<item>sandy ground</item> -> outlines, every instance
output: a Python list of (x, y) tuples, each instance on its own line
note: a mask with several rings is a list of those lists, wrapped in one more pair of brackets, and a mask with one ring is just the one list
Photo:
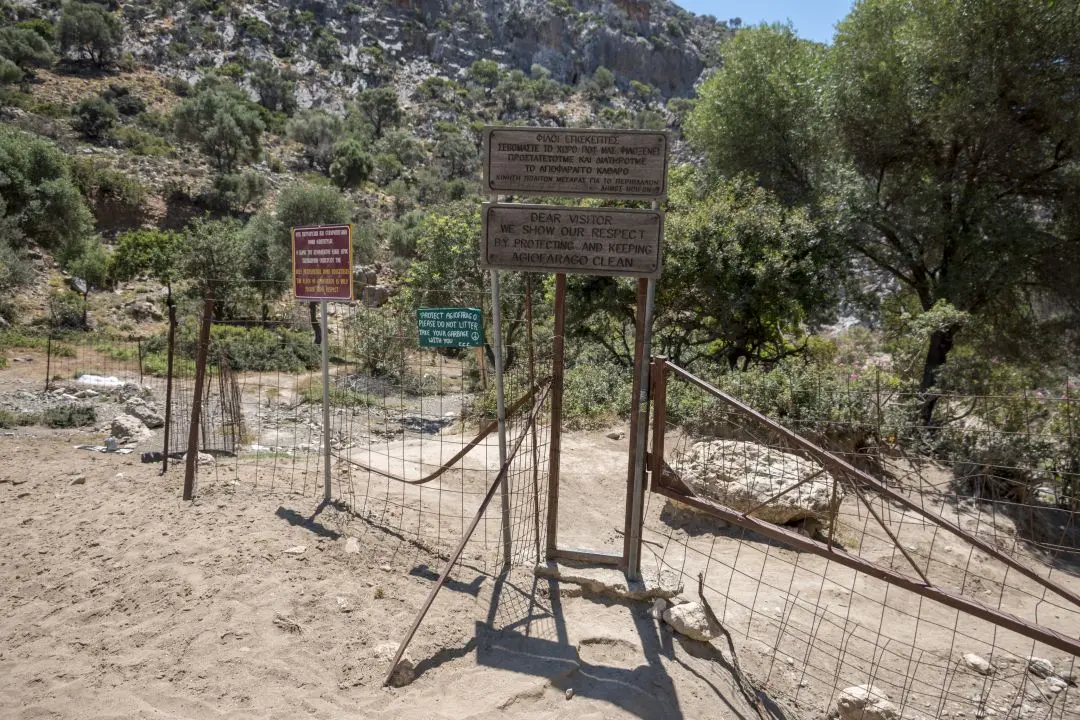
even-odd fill
[[(394, 690), (380, 685), (388, 666), (386, 643), (397, 643), (432, 585), (437, 559), (330, 506), (320, 511), (312, 498), (256, 491), (244, 483), (202, 484), (197, 502), (181, 502), (179, 471), (159, 477), (156, 466), (139, 464), (136, 455), (106, 455), (72, 449), (93, 438), (76, 432), (31, 428), (0, 439), (0, 532), (5, 540), (0, 573), (0, 718), (557, 718), (753, 717), (720, 658), (694, 642), (685, 647), (647, 614), (647, 605), (583, 598), (576, 589), (534, 580), (529, 572), (500, 580), (463, 565), (437, 600), (409, 652), (419, 663), (416, 682)], [(345, 551), (348, 537), (359, 539), (359, 553)]]

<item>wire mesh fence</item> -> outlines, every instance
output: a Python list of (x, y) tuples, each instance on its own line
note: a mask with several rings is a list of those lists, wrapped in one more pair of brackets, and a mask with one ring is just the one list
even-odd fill
[[(650, 518), (645, 527), (646, 569), (677, 571), (688, 584), (702, 577), (705, 592), (724, 627), (735, 636), (743, 663), (759, 687), (808, 711), (834, 708), (846, 687), (871, 686), (903, 717), (1079, 717), (1075, 685), (1078, 664), (1076, 630), (1080, 625), (1080, 559), (1075, 540), (1076, 512), (1054, 502), (1049, 507), (963, 493), (968, 478), (927, 462), (910, 460), (877, 444), (849, 444), (853, 427), (879, 427), (876, 416), (848, 418), (830, 454), (811, 450), (774, 421), (744, 409), (689, 375), (675, 373), (658, 401), (677, 408), (663, 428), (663, 464), (653, 476), (666, 498), (650, 495)], [(832, 413), (822, 418), (801, 417), (790, 423), (825, 445), (844, 420)], [(1037, 515), (1055, 540), (1032, 537), (1027, 526)], [(875, 471), (870, 475), (834, 460), (843, 455)], [(1049, 643), (1032, 638), (1023, 625), (1046, 631)], [(1000, 624), (1005, 616), (1020, 619), (1020, 628)], [(883, 438), (906, 431), (881, 425)], [(717, 505), (728, 514), (708, 512)]]
[[(358, 304), (331, 305), (328, 323), (330, 425), (323, 428), (322, 382), (314, 331), (305, 307), (294, 308), (275, 320), (238, 317), (215, 321), (211, 331), (202, 407), (200, 450), (212, 456), (198, 466), (199, 485), (244, 483), (261, 491), (317, 496), (323, 493), (324, 431), (330, 433), (332, 497), (348, 505), (356, 516), (442, 557), (456, 544), (500, 467), (493, 365), (490, 348), (432, 349), (418, 347), (415, 310), (424, 304), (419, 300), (413, 303), (395, 302), (376, 308)], [(483, 518), (470, 547), (470, 561), (503, 562), (509, 533), (512, 562), (534, 562), (542, 545), (546, 503), (549, 413), (542, 413), (511, 462), (507, 486)], [(534, 337), (532, 328), (521, 328), (506, 345), (504, 374), (508, 445), (524, 430), (523, 420), (550, 373), (539, 369), (550, 365), (551, 337)], [(175, 373), (170, 447), (186, 451), (194, 384), (192, 372)], [(198, 355), (197, 317), (179, 317), (176, 350), (187, 359)], [(482, 310), (485, 321), (490, 321), (490, 295), (481, 291), (458, 294), (457, 301)], [(503, 301), (511, 307), (525, 307), (526, 296), (512, 294)]]

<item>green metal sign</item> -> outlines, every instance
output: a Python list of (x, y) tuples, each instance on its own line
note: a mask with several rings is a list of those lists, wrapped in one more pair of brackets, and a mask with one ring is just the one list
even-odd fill
[(417, 323), (419, 334), (419, 343), (420, 347), (453, 348), (475, 347), (484, 345), (481, 310), (473, 308), (422, 308), (417, 310)]

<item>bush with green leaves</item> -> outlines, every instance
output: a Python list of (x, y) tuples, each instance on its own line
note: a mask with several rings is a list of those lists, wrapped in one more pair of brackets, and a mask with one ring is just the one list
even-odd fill
[(256, 106), (248, 100), (244, 92), (227, 81), (215, 80), (202, 85), (194, 96), (179, 104), (173, 112), (174, 127), (178, 137), (188, 141), (198, 143), (220, 172), (231, 173), (237, 165), (257, 160), (261, 154), (261, 138), (265, 125)]
[(7, 294), (17, 288), (27, 285), (34, 278), (34, 270), (25, 249), (13, 245), (9, 238), (5, 237), (4, 226), (5, 219), (0, 204), (0, 294)]
[(0, 183), (0, 225), (11, 247), (18, 248), (29, 242), (36, 242), (49, 249), (58, 250), (90, 233), (92, 226), (92, 216), (72, 177), (67, 156), (49, 141), (0, 124), (0, 164), (3, 179)]
[(146, 200), (146, 189), (135, 175), (114, 168), (101, 161), (90, 158), (75, 158), (72, 164), (72, 177), (83, 196), (94, 206), (101, 206), (107, 204), (124, 207), (136, 212)]
[(143, 99), (131, 92), (130, 88), (113, 83), (100, 93), (101, 97), (113, 104), (121, 115), (128, 116), (134, 116), (138, 115), (146, 110), (146, 104)]
[(84, 3), (73, 0), (64, 4), (57, 27), (57, 35), (61, 50), (66, 53), (73, 51), (89, 60), (98, 67), (106, 66), (116, 60), (123, 38), (123, 30), (118, 17), (97, 3)]
[(9, 70), (0, 74), (4, 83), (18, 82), (35, 67), (48, 67), (54, 62), (55, 58), (50, 48), (50, 43), (37, 32), (29, 28), (16, 26), (0, 28), (0, 61), (14, 67), (15, 71)]
[(271, 111), (279, 111), (291, 116), (296, 109), (296, 75), (290, 71), (284, 71), (268, 61), (257, 61), (254, 66), (252, 74), (249, 80), (259, 99), (261, 105)]
[(300, 112), (288, 123), (286, 130), (289, 137), (303, 146), (303, 155), (312, 166), (328, 173), (333, 160), (333, 148), (344, 134), (344, 122), (341, 117), (322, 110), (313, 109)]
[(338, 143), (334, 147), (334, 158), (330, 168), (330, 177), (338, 187), (344, 189), (357, 187), (367, 180), (373, 170), (373, 161), (371, 155), (367, 152), (363, 143), (355, 138), (349, 138)]
[(135, 155), (151, 157), (158, 157), (166, 155), (172, 150), (172, 146), (163, 138), (155, 134), (130, 125), (122, 125), (115, 128), (111, 134), (112, 138), (124, 148)]
[(105, 136), (118, 122), (119, 116), (117, 109), (112, 103), (99, 96), (95, 96), (81, 100), (72, 106), (72, 127), (86, 137), (92, 139), (99, 139)]
[(415, 348), (414, 328), (402, 320), (412, 316), (392, 302), (379, 308), (357, 307), (351, 322), (353, 331), (350, 336), (355, 339), (352, 351), (358, 359), (360, 367), (368, 374), (402, 380), (407, 372), (407, 354)]
[(185, 235), (174, 231), (151, 229), (140, 229), (121, 234), (118, 238), (113, 252), (110, 257), (109, 275), (115, 281), (126, 281), (141, 277), (151, 277), (166, 286), (169, 298), (171, 298), (173, 285), (181, 276), (181, 264), (186, 253)]
[(391, 87), (366, 88), (357, 95), (355, 103), (349, 114), (351, 122), (358, 122), (370, 129), (371, 136), (376, 140), (382, 137), (385, 131), (400, 124), (404, 118), (404, 114), (401, 108), (395, 91)]
[(52, 428), (73, 428), (93, 425), (97, 419), (95, 410), (92, 405), (73, 405), (54, 406), (44, 410), (41, 417), (41, 421), (44, 426)]
[(263, 174), (249, 170), (241, 173), (231, 173), (221, 174), (214, 177), (212, 188), (205, 198), (205, 202), (214, 209), (245, 211), (262, 200), (268, 191), (268, 182)]
[(212, 327), (210, 353), (211, 358), (225, 356), (232, 370), (260, 372), (277, 371), (294, 372), (313, 369), (319, 366), (320, 358), (319, 348), (313, 344), (307, 334), (281, 328), (271, 330), (261, 327), (239, 327), (219, 324)]
[(77, 293), (69, 291), (55, 291), (50, 294), (48, 302), (49, 312), (48, 324), (51, 328), (57, 330), (82, 330), (86, 328), (87, 309), (85, 300)]

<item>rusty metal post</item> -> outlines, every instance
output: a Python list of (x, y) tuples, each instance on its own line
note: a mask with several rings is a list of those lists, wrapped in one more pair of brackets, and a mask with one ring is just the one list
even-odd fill
[(172, 405), (174, 348), (176, 320), (175, 305), (170, 301), (168, 308), (168, 319), (167, 352), (165, 414), (162, 473), (166, 473), (168, 469), (172, 413)]
[[(534, 541), (536, 562), (541, 562), (540, 530), (539, 451), (537, 444), (537, 432), (535, 423), (531, 426), (530, 434), (532, 469), (532, 478), (534, 525)], [(529, 386), (534, 389), (537, 383), (534, 342), (532, 297), (533, 291), (531, 275), (525, 274), (525, 290), (526, 336), (528, 355)]]
[(666, 370), (667, 357), (662, 356), (653, 357), (651, 375), (653, 411), (652, 444), (650, 457), (651, 461), (651, 477), (650, 488), (654, 489), (658, 486), (663, 474), (666, 419), (666, 387), (667, 383)]
[(44, 392), (48, 393), (50, 385), (51, 371), (51, 351), (52, 339), (51, 334), (47, 338), (47, 362), (46, 367)]
[(197, 354), (195, 384), (193, 395), (183, 494), (183, 500), (191, 500), (193, 496), (195, 478), (199, 448), (199, 439), (202, 403), (213, 310), (213, 300), (207, 297), (204, 303), (204, 307)]
[(557, 274), (555, 284), (554, 328), (551, 393), (551, 409), (548, 507), (546, 545), (546, 559), (553, 560), (557, 549), (557, 539), (562, 410), (564, 387), (565, 314), (566, 292), (567, 283), (565, 274)]
[(137, 344), (137, 356), (140, 385), (142, 385), (144, 381), (143, 360), (143, 352), (141, 338), (136, 338)]
[(629, 459), (628, 463), (624, 525), (624, 539), (622, 569), (629, 571), (629, 562), (633, 540), (631, 531), (632, 521), (636, 454), (640, 407), (640, 396), (643, 379), (640, 371), (642, 367), (642, 354), (645, 330), (645, 316), (648, 282), (645, 278), (640, 278), (637, 282), (633, 368), (629, 437)]

